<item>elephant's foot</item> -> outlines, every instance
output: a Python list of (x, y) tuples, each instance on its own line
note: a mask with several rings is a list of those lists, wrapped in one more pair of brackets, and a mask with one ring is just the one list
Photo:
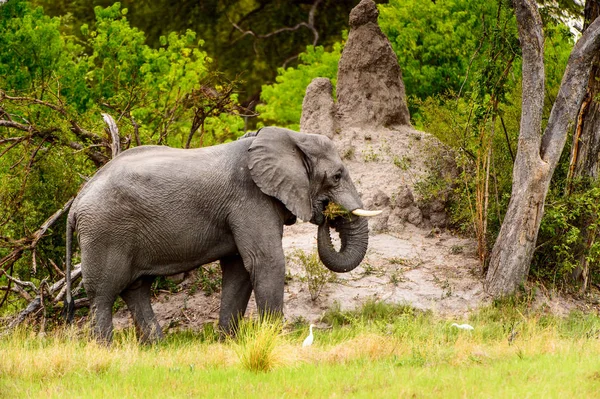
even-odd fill
[(91, 322), (93, 327), (92, 330), (94, 339), (101, 345), (110, 346), (113, 334), (112, 313), (112, 303), (95, 301), (92, 301), (91, 312)]

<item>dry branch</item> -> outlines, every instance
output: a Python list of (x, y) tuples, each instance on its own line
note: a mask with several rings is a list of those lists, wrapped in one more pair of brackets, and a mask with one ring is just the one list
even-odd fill
[(118, 128), (114, 119), (108, 114), (102, 112), (103, 119), (107, 126), (108, 133), (109, 133), (111, 138), (111, 142), (112, 158), (114, 158), (121, 152), (121, 148), (120, 139)]
[[(234, 43), (246, 36), (250, 35), (257, 39), (265, 39), (284, 32), (290, 32), (299, 30), (301, 28), (308, 28), (313, 34), (313, 40), (312, 45), (316, 46), (319, 39), (319, 33), (315, 26), (315, 16), (318, 6), (323, 0), (316, 0), (312, 5), (306, 22), (301, 22), (293, 26), (280, 28), (268, 33), (262, 34), (257, 33), (251, 29), (245, 30), (229, 18), (230, 22), (235, 29), (243, 34), (233, 41)], [(254, 46), (255, 53), (259, 54), (256, 45), (256, 40)], [(297, 57), (297, 55), (291, 58), (292, 59)], [(289, 58), (286, 62), (289, 62)]]
[[(59, 303), (66, 293), (65, 277), (50, 286), (45, 278), (37, 287), (30, 282), (23, 282), (6, 274), (9, 279), (17, 283), (17, 286), (22, 285), (32, 288), (36, 294), (34, 298), (21, 288), (11, 288), (10, 291), (15, 292), (30, 301), (27, 307), (16, 316), (9, 324), (6, 333), (19, 325), (30, 316), (36, 314), (44, 308), (44, 290), (53, 304)], [(77, 264), (71, 274), (71, 278), (73, 282), (81, 276), (81, 265)], [(89, 306), (89, 302), (87, 298), (83, 298), (75, 301), (75, 308), (79, 308)], [(0, 290), (7, 290), (9, 287), (0, 287)], [(79, 290), (80, 285), (72, 292), (75, 293)]]
[(38, 230), (29, 236), (15, 241), (13, 250), (7, 255), (0, 260), (0, 266), (1, 270), (5, 271), (19, 259), (22, 257), (24, 251), (29, 250), (33, 250), (37, 245), (39, 241), (50, 227), (69, 209), (75, 197), (73, 197), (43, 223)]

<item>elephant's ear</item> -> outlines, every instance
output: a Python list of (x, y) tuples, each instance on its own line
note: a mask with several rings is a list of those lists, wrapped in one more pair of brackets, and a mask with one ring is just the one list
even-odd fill
[(309, 161), (296, 142), (295, 137), (298, 133), (279, 128), (263, 128), (249, 148), (249, 167), (252, 178), (264, 194), (278, 198), (294, 215), (307, 222), (312, 216), (312, 205), (310, 196)]

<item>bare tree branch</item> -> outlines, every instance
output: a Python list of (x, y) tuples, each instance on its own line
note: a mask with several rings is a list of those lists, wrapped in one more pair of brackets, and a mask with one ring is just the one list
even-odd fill
[(114, 158), (121, 152), (121, 148), (120, 139), (118, 128), (114, 119), (109, 114), (103, 113), (102, 114), (104, 122), (108, 125), (107, 129), (110, 135), (112, 143), (111, 144), (112, 154), (112, 158)]
[(39, 293), (38, 287), (35, 286), (35, 284), (29, 281), (22, 281), (10, 275), (4, 270), (0, 270), (0, 274), (1, 273), (7, 278), (18, 286), (24, 288), (26, 287), (32, 290), (35, 294)]
[[(34, 130), (32, 126), (31, 125), (27, 125), (12, 121), (8, 120), (0, 120), (0, 127), (5, 127), (12, 128), (20, 130), (27, 132), (31, 132)], [(10, 140), (8, 139), (2, 139), (8, 141)]]
[[(29, 97), (11, 96), (7, 95), (5, 91), (0, 90), (0, 101), (7, 100), (15, 102), (26, 102), (28, 103), (42, 105), (56, 111), (65, 117), (71, 125), (71, 130), (77, 135), (82, 138), (90, 140), (96, 143), (102, 142), (102, 138), (84, 129), (72, 118), (64, 107), (45, 101)], [(19, 128), (18, 125), (22, 127), (29, 125), (18, 124), (11, 127)]]
[[(242, 33), (242, 35), (235, 39), (233, 43), (237, 42), (244, 37), (249, 35), (254, 37), (256, 39), (265, 39), (279, 34), (285, 32), (290, 32), (299, 30), (301, 28), (307, 28), (313, 33), (313, 40), (312, 44), (314, 47), (318, 43), (319, 37), (319, 33), (316, 28), (314, 23), (315, 21), (315, 16), (318, 6), (323, 0), (316, 0), (312, 5), (306, 22), (302, 22), (290, 27), (283, 27), (264, 34), (259, 34), (251, 29), (245, 30), (228, 17), (229, 21), (235, 29)], [(255, 41), (255, 52), (257, 52), (256, 45)]]
[(50, 227), (68, 210), (74, 199), (73, 197), (43, 223), (38, 230), (28, 237), (23, 238), (14, 242), (14, 248), (9, 254), (0, 259), (0, 267), (4, 271), (8, 269), (15, 262), (22, 257), (23, 252), (27, 250), (33, 250), (37, 245), (39, 241)]
[(16, 294), (20, 296), (24, 299), (29, 302), (33, 300), (33, 298), (29, 293), (19, 286), (17, 285), (13, 285), (15, 286), (1, 286), (0, 289), (2, 291), (8, 291)]

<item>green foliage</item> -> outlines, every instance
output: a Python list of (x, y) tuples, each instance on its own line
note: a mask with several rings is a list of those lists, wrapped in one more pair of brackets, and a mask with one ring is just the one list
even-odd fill
[(164, 276), (160, 276), (156, 278), (151, 287), (153, 295), (157, 295), (161, 291), (165, 291), (169, 293), (177, 293), (180, 289), (177, 283), (171, 279)]
[(265, 103), (256, 107), (260, 114), (260, 119), (266, 124), (275, 124), (299, 131), (299, 125), (302, 109), (302, 104), (306, 88), (313, 79), (319, 77), (329, 78), (335, 88), (339, 60), (343, 46), (343, 42), (334, 44), (332, 51), (325, 51), (324, 46), (308, 46), (305, 52), (299, 55), (300, 63), (296, 68), (279, 68), (276, 83), (269, 85), (263, 85), (261, 93), (261, 100)]
[[(451, 218), (454, 226), (467, 233), (473, 233), (476, 216), (477, 189), (486, 184), (486, 158), (490, 157), (489, 166), (487, 224), (486, 242), (492, 244), (509, 201), (512, 184), (512, 167), (518, 143), (519, 125), (521, 114), (520, 62), (515, 44), (514, 17), (510, 8), (500, 14), (501, 18), (490, 32), (489, 40), (484, 41), (471, 69), (472, 84), (470, 89), (463, 89), (462, 96), (452, 92), (444, 96), (433, 96), (416, 102), (420, 112), (415, 116), (415, 127), (432, 133), (445, 144), (454, 149), (455, 157), (460, 173), (455, 185), (451, 203)], [(567, 28), (548, 21), (545, 27), (545, 66), (547, 87), (545, 100), (544, 121), (549, 116), (573, 43)], [(475, 69), (477, 58), (483, 65), (485, 60), (493, 60), (483, 68)], [(514, 28), (501, 30), (495, 27), (508, 25)], [(497, 43), (512, 43), (509, 47)]]
[[(305, 50), (307, 44), (314, 43), (314, 33), (303, 24), (294, 29), (281, 31), (275, 34), (269, 34), (285, 27), (293, 27), (299, 23), (307, 22), (312, 6), (312, 2), (291, 2), (283, 0), (204, 0), (200, 2), (179, 2), (175, 7), (171, 1), (122, 0), (122, 6), (128, 9), (127, 17), (131, 24), (145, 33), (149, 45), (154, 48), (161, 46), (161, 36), (168, 32), (184, 33), (190, 29), (206, 40), (204, 47), (217, 64), (216, 68), (230, 79), (244, 79), (244, 88), (240, 94), (241, 103), (247, 104), (258, 99), (261, 85), (275, 80), (277, 69), (283, 65), (295, 63), (297, 55)], [(328, 47), (340, 39), (340, 31), (347, 27), (349, 11), (356, 5), (356, 0), (323, 0), (318, 5), (312, 17), (319, 35), (318, 44)], [(49, 15), (56, 16), (71, 14), (73, 21), (73, 33), (79, 35), (78, 25), (87, 23), (91, 25), (94, 21), (94, 5), (112, 5), (110, 0), (93, 1), (83, 0), (31, 0), (38, 5), (42, 5)], [(243, 33), (252, 30), (256, 35)]]
[[(532, 297), (499, 302), (463, 317), (450, 319), (396, 305), (372, 302), (352, 313), (370, 315), (364, 321), (354, 316), (351, 323), (319, 329), (313, 346), (304, 349), (300, 345), (307, 330), (306, 325), (289, 334), (278, 327), (271, 332), (259, 332), (260, 328), (270, 329), (270, 325), (254, 328), (247, 346), (261, 334), (277, 341), (271, 352), (277, 355), (272, 360), (243, 363), (240, 357), (241, 340), (219, 340), (211, 324), (205, 325), (202, 332), (183, 331), (167, 335), (164, 341), (150, 347), (138, 345), (134, 329), (117, 330), (111, 350), (90, 340), (76, 328), (39, 334), (31, 329), (22, 329), (0, 337), (0, 388), (5, 398), (21, 398), (24, 392), (33, 397), (45, 397), (50, 392), (60, 392), (60, 396), (100, 398), (118, 396), (125, 392), (133, 392), (128, 396), (151, 398), (165, 397), (165, 386), (173, 397), (199, 396), (204, 397), (301, 397), (305, 398), (342, 397), (372, 397), (374, 392), (385, 392), (385, 397), (464, 397), (467, 391), (470, 396), (492, 398), (521, 397), (597, 397), (598, 383), (600, 318), (594, 313), (571, 312), (567, 317), (558, 317), (540, 310), (534, 310)], [(472, 331), (461, 331), (450, 326), (454, 322), (467, 322), (476, 328)]]
[[(144, 144), (168, 144), (175, 147), (212, 145), (236, 139), (242, 132), (244, 122), (239, 113), (236, 90), (237, 82), (230, 82), (212, 68), (211, 59), (202, 48), (203, 43), (192, 30), (181, 34), (172, 33), (161, 38), (158, 48), (147, 46), (144, 32), (131, 26), (126, 17), (127, 11), (117, 3), (106, 8), (95, 7), (95, 23), (81, 25), (81, 37), (73, 36), (73, 20), (69, 17), (49, 17), (39, 8), (34, 8), (23, 0), (12, 0), (0, 7), (0, 119), (4, 125), (0, 130), (0, 259), (23, 244), (18, 239), (29, 236), (51, 215), (76, 193), (84, 180), (111, 158), (110, 139), (104, 131), (101, 113), (111, 114), (117, 122), (123, 147)], [(14, 275), (26, 280), (58, 277), (50, 262), (62, 266), (64, 255), (64, 220), (53, 224), (45, 238), (36, 245), (35, 252), (21, 251), (13, 270)], [(32, 265), (38, 265), (37, 275), (32, 277)], [(6, 284), (5, 277), (0, 277), (0, 285)]]
[[(515, 23), (506, 17), (513, 12), (505, 6), (499, 7), (498, 2), (471, 2), (467, 0), (441, 0), (434, 3), (428, 0), (413, 0), (407, 1), (393, 0), (386, 4), (379, 5), (379, 25), (390, 41), (401, 67), (412, 118), (419, 117), (420, 111), (416, 100), (423, 100), (431, 96), (441, 96), (472, 91), (479, 76), (485, 75), (491, 88), (503, 88), (502, 84), (496, 79), (506, 66), (504, 57), (496, 57), (495, 63), (491, 63), (483, 47), (494, 41), (490, 37), (501, 35), (504, 40), (495, 40), (496, 45), (509, 57), (518, 51)], [(295, 68), (280, 69), (275, 84), (263, 86), (261, 98), (266, 104), (258, 108), (262, 120), (294, 128), (298, 126), (305, 89), (314, 77), (327, 77), (333, 80), (334, 90), (338, 62), (344, 42), (335, 44), (331, 53), (309, 47), (301, 57), (302, 63)], [(500, 13), (504, 26), (494, 22)], [(500, 49), (496, 49), (496, 53), (501, 53)], [(500, 65), (504, 66), (498, 71)]]
[(407, 95), (423, 99), (433, 95), (459, 91), (469, 78), (466, 73), (470, 67), (476, 69), (478, 65), (469, 65), (487, 32), (489, 21), (493, 21), (497, 10), (496, 2), (474, 2), (466, 0), (439, 0), (435, 2), (424, 0), (403, 1), (399, 0), (391, 0), (388, 4), (379, 5), (379, 25), (389, 39), (401, 66)]
[[(600, 186), (595, 184), (590, 187), (579, 188), (567, 195), (553, 193), (549, 196), (540, 228), (538, 239), (538, 247), (532, 267), (532, 272), (539, 277), (549, 280), (556, 284), (569, 283), (571, 272), (580, 265), (583, 259), (589, 264), (590, 275), (593, 282), (599, 282), (600, 262), (600, 243), (597, 239), (600, 228), (600, 221), (597, 217), (600, 213)], [(583, 226), (588, 231), (580, 231)]]
[(194, 295), (198, 288), (204, 291), (205, 295), (208, 296), (220, 290), (222, 281), (220, 266), (216, 263), (213, 263), (204, 265), (194, 271), (195, 277), (194, 282), (188, 291), (188, 295)]
[(412, 319), (417, 315), (421, 315), (425, 317), (430, 317), (431, 313), (419, 311), (407, 304), (389, 304), (379, 301), (373, 300), (369, 300), (359, 309), (341, 311), (340, 304), (336, 302), (333, 307), (326, 312), (323, 317), (323, 321), (337, 327), (347, 325), (359, 326), (368, 323), (394, 323), (401, 319), (405, 320)]

